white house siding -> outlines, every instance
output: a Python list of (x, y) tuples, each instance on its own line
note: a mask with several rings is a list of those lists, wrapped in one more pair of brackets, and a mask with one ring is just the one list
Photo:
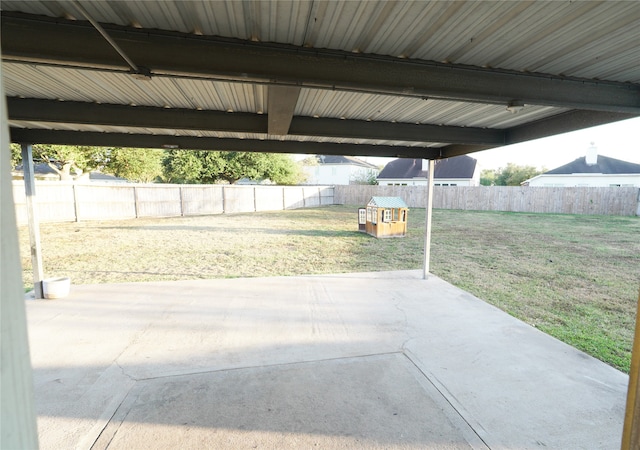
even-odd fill
[(613, 186), (630, 187), (640, 187), (640, 174), (613, 174), (609, 175), (605, 174), (541, 174), (529, 180), (529, 186), (546, 187), (609, 187)]
[(377, 171), (364, 167), (354, 165), (342, 164), (317, 164), (319, 165), (305, 166), (303, 168), (307, 176), (305, 184), (320, 185), (345, 185), (352, 184), (360, 180), (366, 179), (368, 174), (372, 172), (377, 176)]

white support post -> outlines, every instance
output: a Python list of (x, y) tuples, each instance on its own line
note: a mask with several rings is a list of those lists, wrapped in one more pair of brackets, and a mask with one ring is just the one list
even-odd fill
[(432, 220), (433, 191), (434, 179), (435, 163), (433, 159), (429, 159), (428, 180), (428, 190), (426, 210), (426, 226), (425, 233), (424, 256), (423, 279), (427, 280), (430, 268), (430, 252), (431, 242)]
[(0, 63), (0, 142), (0, 249), (0, 328), (0, 399), (0, 449), (38, 449), (38, 438), (33, 393), (33, 377), (30, 361), (21, 264), (11, 177), (10, 156), (5, 98), (2, 83), (2, 67)]
[(36, 299), (40, 299), (44, 298), (42, 289), (43, 269), (42, 255), (40, 238), (39, 223), (37, 211), (33, 157), (31, 144), (21, 144), (22, 154), (23, 168), (26, 199), (26, 206), (28, 219), (30, 242), (30, 249), (33, 274), (34, 293)]

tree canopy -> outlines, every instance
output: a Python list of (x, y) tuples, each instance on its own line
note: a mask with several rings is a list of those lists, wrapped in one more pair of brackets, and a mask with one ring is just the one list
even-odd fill
[(520, 186), (522, 182), (527, 180), (546, 171), (546, 169), (539, 170), (532, 166), (522, 166), (512, 163), (508, 163), (506, 167), (500, 168), (496, 170), (483, 170), (481, 173), (480, 184), (486, 186), (496, 185), (497, 186)]
[[(232, 184), (241, 179), (246, 178), (257, 181), (268, 180), (281, 185), (298, 184), (302, 179), (302, 170), (288, 155), (250, 152), (203, 151), (195, 150), (174, 150), (168, 151), (157, 149), (118, 148), (56, 145), (46, 145), (38, 144), (32, 146), (34, 161), (46, 163), (63, 179), (74, 179), (86, 175), (93, 170), (138, 182), (162, 181), (176, 183), (189, 183), (198, 184), (224, 182)], [(14, 166), (21, 162), (21, 147), (17, 144), (11, 144), (11, 155)]]
[(232, 184), (243, 178), (259, 181), (268, 179), (277, 184), (297, 184), (301, 179), (301, 171), (297, 164), (287, 155), (266, 153), (188, 150), (172, 150), (167, 153), (164, 162), (164, 176), (166, 181), (174, 183), (213, 183), (224, 181)]
[[(96, 170), (132, 181), (147, 182), (154, 181), (162, 175), (162, 162), (165, 151), (154, 149), (115, 148), (99, 147), (56, 145), (37, 144), (32, 147), (34, 161), (45, 163), (59, 175), (61, 180), (74, 179), (88, 174), (91, 170)], [(19, 144), (11, 144), (11, 155), (13, 167), (21, 162), (21, 149)]]
[(161, 178), (163, 171), (163, 167), (162, 163), (165, 156), (165, 151), (158, 149), (120, 148), (111, 148), (106, 151), (104, 172), (132, 181), (141, 182), (152, 182)]

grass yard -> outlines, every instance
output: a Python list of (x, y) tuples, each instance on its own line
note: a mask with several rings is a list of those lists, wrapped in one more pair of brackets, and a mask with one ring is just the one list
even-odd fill
[[(522, 320), (628, 373), (640, 277), (640, 218), (435, 210), (433, 221), (431, 272)], [(409, 232), (407, 238), (378, 240), (357, 231), (357, 207), (332, 206), (312, 209), (227, 215), (97, 222), (41, 224), (41, 236), (46, 277), (70, 276), (74, 284), (232, 277), (267, 276), (415, 269), (422, 268), (424, 231), (424, 210), (412, 209), (409, 214)], [(28, 230), (21, 226), (20, 236), (25, 287), (32, 285)]]

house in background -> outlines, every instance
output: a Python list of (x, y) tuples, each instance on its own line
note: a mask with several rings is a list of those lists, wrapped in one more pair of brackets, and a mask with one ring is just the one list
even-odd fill
[[(468, 156), (464, 155), (435, 161), (434, 182), (434, 186), (479, 186), (480, 171), (477, 160)], [(387, 164), (378, 176), (378, 181), (379, 185), (405, 185), (410, 186), (423, 185), (427, 185), (428, 181), (428, 160), (418, 159), (410, 159), (402, 158), (391, 161)]]
[(525, 181), (522, 185), (554, 187), (640, 187), (640, 165), (604, 156), (598, 155), (596, 147), (592, 145), (587, 151), (587, 155), (577, 159), (570, 163), (549, 171)]
[(320, 185), (338, 185), (361, 184), (368, 184), (369, 180), (375, 180), (379, 172), (378, 167), (374, 165), (354, 157), (347, 156), (317, 155), (303, 161), (303, 169), (307, 177), (305, 184)]

